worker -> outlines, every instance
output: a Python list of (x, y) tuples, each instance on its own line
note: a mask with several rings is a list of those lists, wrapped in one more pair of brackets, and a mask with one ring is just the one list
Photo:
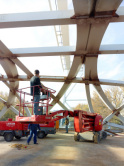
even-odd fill
[(30, 85), (31, 89), (30, 88), (31, 92), (31, 96), (35, 97), (34, 98), (34, 109), (33, 112), (34, 110), (34, 115), (41, 115), (42, 114), (39, 110), (38, 112), (40, 97), (40, 92), (42, 92), (43, 91), (39, 76), (39, 72), (40, 74), (39, 70), (35, 70), (34, 72), (34, 76), (32, 77), (30, 81)]
[(38, 144), (37, 141), (37, 129), (41, 130), (40, 127), (40, 125), (38, 124), (29, 124), (28, 127), (28, 131), (30, 131), (30, 136), (28, 138), (27, 142), (28, 146), (31, 140), (33, 135), (33, 138), (34, 144)]
[(66, 130), (66, 133), (68, 133), (68, 130), (69, 120), (66, 116), (65, 123), (66, 127), (65, 125)]

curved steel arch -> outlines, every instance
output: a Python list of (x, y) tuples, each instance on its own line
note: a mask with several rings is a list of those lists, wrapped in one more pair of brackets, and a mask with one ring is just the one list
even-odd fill
[[(106, 46), (100, 46), (103, 36), (110, 22), (124, 22), (124, 11), (122, 8), (118, 8), (122, 0), (114, 0), (110, 1), (106, 0), (73, 0), (74, 10), (67, 10), (67, 0), (63, 0), (58, 2), (58, 11), (26, 13), (3, 15), (4, 19), (0, 21), (0, 27), (3, 28), (23, 27), (40, 26), (60, 25), (62, 33), (63, 41), (63, 47), (39, 48), (32, 48), (12, 49), (12, 53), (1, 41), (0, 44), (0, 60), (1, 64), (5, 71), (7, 76), (1, 77), (1, 81), (10, 80), (4, 83), (10, 88), (9, 96), (7, 102), (1, 99), (0, 101), (4, 103), (5, 105), (1, 112), (0, 116), (2, 116), (12, 104), (14, 100), (15, 96), (19, 97), (15, 91), (19, 85), (19, 78), (23, 80), (29, 80), (33, 74), (22, 63), (17, 57), (43, 56), (60, 55), (64, 55), (66, 63), (70, 69), (67, 77), (61, 78), (54, 78), (55, 82), (59, 81), (59, 82), (63, 81), (64, 83), (62, 87), (56, 96), (52, 96), (53, 100), (51, 104), (54, 106), (57, 102), (63, 109), (68, 109), (60, 100), (61, 98), (73, 82), (85, 83), (86, 94), (90, 111), (93, 112), (93, 108), (91, 100), (89, 84), (93, 84), (95, 88), (103, 100), (113, 113), (106, 117), (104, 121), (105, 122), (111, 119), (114, 115), (118, 116), (124, 123), (124, 118), (119, 114), (116, 113), (119, 112), (124, 108), (124, 105), (116, 110), (107, 98), (101, 86), (102, 82), (98, 77), (97, 68), (97, 62), (99, 54), (114, 53), (124, 53), (124, 49), (123, 46), (113, 45), (109, 46), (109, 48)], [(71, 24), (77, 24), (77, 37), (76, 48), (69, 46), (69, 40), (68, 25)], [(80, 69), (84, 63), (85, 69), (85, 74), (83, 80), (80, 77), (79, 81), (76, 77)], [(20, 68), (26, 73), (26, 77), (19, 76), (17, 70), (16, 65)], [(69, 56), (66, 55), (74, 55), (73, 63), (70, 68)], [(52, 81), (54, 79), (47, 76), (46, 80)], [(30, 116), (30, 112), (26, 109), (27, 115)], [(112, 84), (104, 81), (104, 84)], [(120, 84), (124, 86), (124, 82)], [(64, 5), (61, 6), (63, 1)], [(13, 109), (13, 111), (18, 112)]]

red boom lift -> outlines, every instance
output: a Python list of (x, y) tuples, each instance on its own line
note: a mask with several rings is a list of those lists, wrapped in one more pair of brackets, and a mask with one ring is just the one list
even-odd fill
[[(7, 121), (0, 121), (0, 136), (3, 136), (5, 140), (5, 141), (10, 142), (14, 139), (14, 137), (17, 139), (21, 139), (21, 137), (25, 137), (28, 136), (29, 133), (28, 128), (28, 124), (26, 123), (21, 123), (17, 121), (13, 121), (10, 117)], [(41, 130), (37, 132), (38, 139), (39, 138), (41, 139), (47, 136), (49, 134), (55, 134), (56, 132), (56, 127), (55, 122), (51, 122), (48, 124), (40, 124), (40, 126)]]
[[(19, 116), (16, 116), (16, 121), (20, 122), (21, 123), (34, 123), (45, 124), (49, 124), (50, 122), (54, 122), (68, 116), (70, 117), (74, 117), (74, 126), (75, 132), (74, 139), (75, 141), (79, 141), (81, 138), (80, 133), (87, 132), (85, 131), (89, 131), (93, 132), (93, 139), (95, 143), (97, 143), (99, 142), (101, 138), (106, 138), (107, 134), (103, 131), (102, 130), (102, 124), (103, 120), (102, 116), (95, 113), (92, 113), (80, 110), (74, 110), (74, 113), (73, 111), (63, 110), (55, 111), (57, 112), (48, 113), (48, 109), (50, 105), (51, 106), (50, 102), (51, 98), (50, 95), (56, 92), (52, 89), (45, 87), (43, 87), (43, 89), (46, 93), (46, 95), (41, 96), (41, 98), (39, 104), (39, 108), (46, 108), (46, 113), (41, 115), (33, 115), (34, 96), (31, 102), (25, 102), (26, 95), (30, 96), (30, 93), (23, 91), (29, 88), (31, 87), (29, 87), (27, 88), (19, 89), (18, 91), (20, 94), (20, 104), (18, 105), (19, 107)], [(30, 117), (28, 117), (24, 115), (24, 111), (25, 107), (28, 107), (32, 109), (32, 116)]]

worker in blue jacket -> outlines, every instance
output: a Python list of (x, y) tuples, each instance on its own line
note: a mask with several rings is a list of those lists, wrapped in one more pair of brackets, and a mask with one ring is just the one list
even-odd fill
[(33, 138), (34, 144), (38, 144), (37, 141), (37, 129), (41, 130), (40, 127), (40, 125), (38, 124), (30, 124), (28, 125), (28, 129), (30, 132), (30, 136), (28, 138), (27, 142), (28, 146), (31, 140), (33, 135)]

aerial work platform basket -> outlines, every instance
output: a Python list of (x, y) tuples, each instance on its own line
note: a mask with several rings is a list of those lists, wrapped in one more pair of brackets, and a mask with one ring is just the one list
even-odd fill
[[(50, 116), (48, 114), (48, 108), (53, 105), (50, 104), (51, 99), (51, 95), (56, 92), (55, 90), (48, 88), (44, 86), (42, 86), (42, 89), (38, 84), (37, 86), (33, 86), (33, 96), (31, 96), (30, 91), (29, 93), (31, 87), (21, 88), (23, 89), (18, 89), (17, 91), (19, 94), (19, 104), (16, 105), (19, 106), (19, 116), (16, 116), (16, 121), (25, 122), (32, 122), (36, 123), (45, 121), (44, 120), (44, 117), (47, 116), (46, 120), (46, 122), (48, 118), (48, 121), (51, 120)], [(43, 92), (43, 95), (40, 95), (40, 100), (39, 102), (34, 102), (34, 88), (37, 87), (41, 89), (39, 90)], [(34, 104), (36, 103), (40, 106), (38, 106), (38, 112), (37, 110), (38, 114), (36, 115), (35, 116), (33, 111), (34, 109)], [(31, 116), (27, 117), (25, 111), (25, 109), (29, 109), (31, 114)], [(44, 113), (43, 111), (44, 108)]]

